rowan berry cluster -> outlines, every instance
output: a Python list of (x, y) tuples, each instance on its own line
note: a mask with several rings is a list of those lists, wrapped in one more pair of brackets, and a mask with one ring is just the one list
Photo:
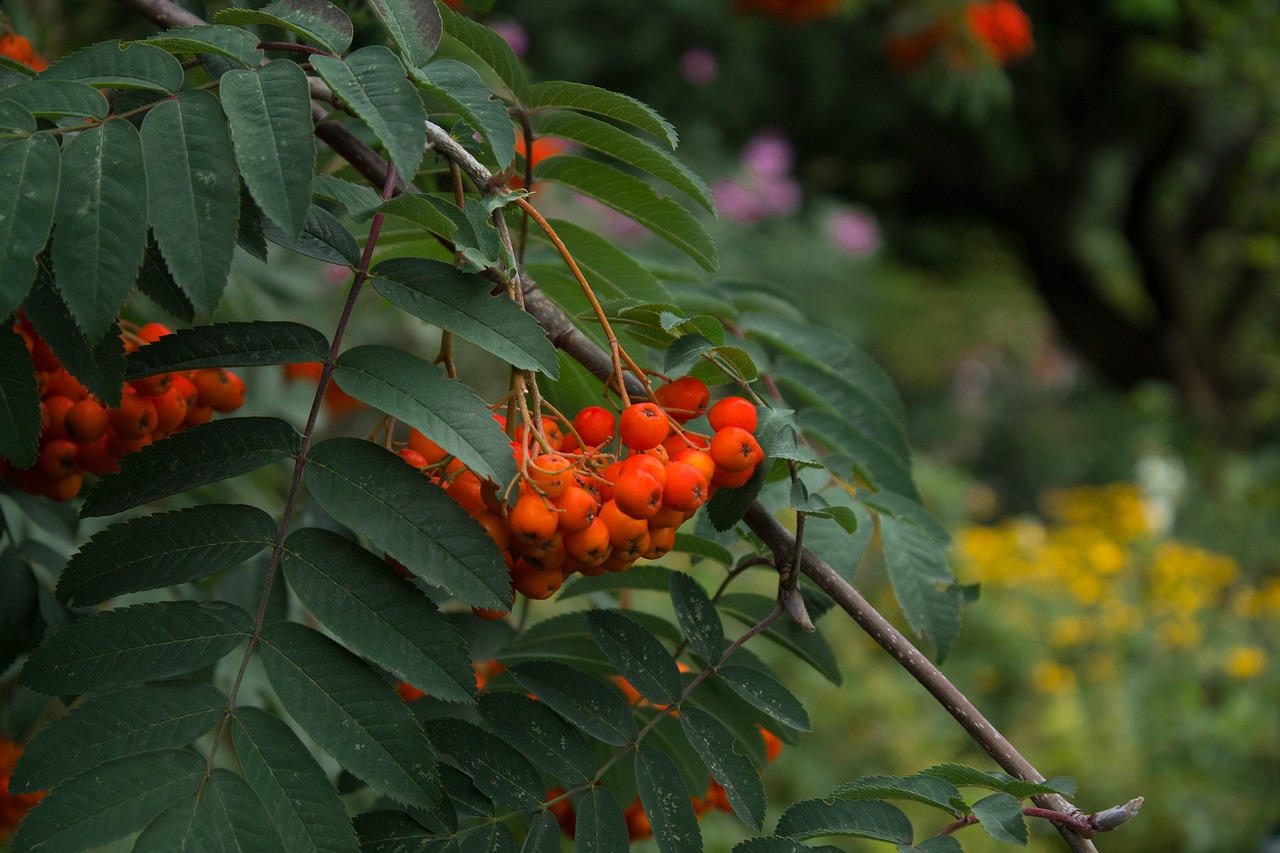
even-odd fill
[(965, 69), (973, 66), (975, 47), (989, 60), (1002, 68), (1029, 56), (1035, 49), (1031, 21), (1016, 0), (987, 0), (965, 4), (962, 13), (943, 13), (923, 26), (916, 26), (888, 35), (884, 46), (892, 62), (901, 69), (911, 71), (918, 69), (934, 58), (940, 58), (948, 68)]
[[(545, 417), (540, 432), (521, 426), (513, 431), (512, 448), (520, 473), (510, 485), (486, 482), (425, 435), (413, 430), (400, 456), (429, 476), (478, 521), (501, 550), (511, 575), (514, 591), (531, 599), (548, 599), (574, 571), (588, 576), (625, 571), (639, 559), (658, 559), (674, 547), (676, 530), (721, 487), (741, 487), (751, 478), (764, 455), (755, 437), (757, 411), (744, 397), (728, 397), (707, 408), (711, 398), (706, 385), (694, 377), (684, 377), (657, 388), (653, 401), (630, 404), (618, 415), (600, 406), (586, 407), (568, 423)], [(712, 433), (704, 436), (683, 426), (706, 413)], [(502, 611), (477, 610), (479, 616), (496, 619), (505, 615)]]
[(26, 37), (13, 33), (0, 34), (0, 54), (28, 66), (37, 72), (44, 71), (47, 67), (47, 61), (34, 50), (32, 43)]
[[(22, 337), (33, 362), (41, 401), (42, 426), (36, 464), (24, 469), (14, 468), (0, 455), (0, 471), (10, 483), (28, 492), (64, 502), (80, 494), (86, 474), (98, 475), (119, 470), (118, 459), (171, 434), (210, 421), (214, 412), (231, 412), (243, 406), (245, 387), (240, 377), (220, 367), (160, 374), (126, 382), (120, 404), (111, 409), (87, 390), (64, 366), (26, 318), (20, 316), (13, 329)], [(157, 322), (123, 333), (126, 351), (132, 351), (172, 332)]]

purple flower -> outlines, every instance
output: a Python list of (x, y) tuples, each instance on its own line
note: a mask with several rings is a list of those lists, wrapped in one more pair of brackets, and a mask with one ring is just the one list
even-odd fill
[(764, 130), (749, 139), (743, 149), (742, 162), (747, 168), (762, 178), (779, 178), (787, 176), (794, 162), (794, 150), (791, 144), (780, 132), (773, 130)]
[(708, 49), (704, 47), (696, 47), (688, 50), (680, 57), (679, 68), (682, 75), (691, 85), (705, 85), (715, 79), (718, 74), (718, 61), (715, 55)]

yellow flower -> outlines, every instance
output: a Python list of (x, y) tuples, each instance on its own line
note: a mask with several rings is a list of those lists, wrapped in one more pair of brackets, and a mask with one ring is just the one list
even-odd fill
[(1228, 675), (1233, 678), (1240, 679), (1252, 679), (1262, 674), (1266, 667), (1267, 659), (1264, 650), (1256, 646), (1235, 646), (1227, 655), (1225, 668)]
[(1071, 669), (1052, 661), (1042, 661), (1036, 665), (1032, 675), (1034, 687), (1041, 692), (1060, 694), (1074, 690), (1076, 683), (1075, 674)]

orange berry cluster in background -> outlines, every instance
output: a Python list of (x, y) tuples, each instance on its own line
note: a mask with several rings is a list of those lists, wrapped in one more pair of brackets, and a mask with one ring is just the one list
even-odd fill
[[(219, 367), (154, 375), (126, 383), (120, 405), (109, 409), (70, 374), (25, 317), (20, 317), (13, 328), (22, 337), (34, 363), (41, 400), (42, 427), (37, 460), (30, 468), (16, 469), (0, 455), (0, 473), (11, 483), (27, 492), (63, 502), (80, 494), (85, 474), (99, 475), (119, 470), (118, 459), (164, 437), (210, 420), (214, 412), (231, 412), (243, 406), (245, 387), (240, 377)], [(172, 332), (161, 324), (153, 323), (122, 335), (128, 352)]]
[[(706, 384), (686, 376), (656, 389), (654, 402), (634, 403), (617, 416), (598, 405), (581, 410), (570, 425), (543, 419), (544, 436), (536, 437), (522, 425), (516, 431), (512, 446), (520, 473), (513, 484), (485, 482), (425, 435), (413, 430), (400, 454), (404, 460), (425, 473), (476, 519), (502, 551), (515, 591), (531, 599), (548, 599), (574, 571), (590, 576), (625, 571), (639, 559), (658, 559), (674, 547), (676, 530), (721, 487), (744, 486), (764, 457), (754, 434), (758, 421), (755, 406), (741, 396), (723, 399), (707, 410), (710, 397)], [(702, 437), (681, 425), (706, 412), (714, 434)], [(476, 610), (483, 618), (502, 619), (504, 611)]]
[(1007, 66), (1030, 55), (1034, 49), (1031, 20), (1015, 0), (987, 0), (966, 4), (962, 17), (941, 15), (922, 26), (918, 26), (888, 35), (885, 40), (885, 50), (893, 64), (905, 71), (917, 70), (935, 56), (941, 57), (949, 67), (967, 68), (973, 65), (973, 41), (995, 65)]
[(12, 33), (0, 34), (0, 54), (30, 67), (38, 72), (45, 70), (47, 66), (46, 60), (35, 51), (30, 41), (23, 36)]
[(0, 738), (0, 843), (5, 842), (29, 810), (45, 795), (44, 791), (21, 794), (10, 793), (9, 788), (10, 777), (23, 750), (23, 746)]
[[(332, 415), (340, 417), (350, 414), (366, 407), (363, 402), (345, 392), (333, 381), (327, 385), (322, 403), (325, 411)], [(323, 371), (323, 361), (288, 363), (282, 367), (286, 381), (318, 383)]]
[[(714, 810), (729, 812), (733, 810), (723, 787), (709, 776), (707, 792), (701, 797), (691, 795), (690, 799), (696, 816), (699, 820), (707, 813)], [(629, 839), (633, 841), (645, 840), (653, 836), (651, 824), (638, 795), (624, 810)], [(547, 809), (555, 816), (563, 834), (571, 838), (576, 834), (576, 816), (571, 800), (563, 799), (548, 805)], [(767, 761), (773, 762), (781, 752), (782, 742), (776, 735), (760, 726), (759, 731), (764, 741)], [(546, 803), (564, 795), (565, 789), (553, 788), (546, 793)]]
[(735, 0), (735, 6), (738, 11), (761, 14), (797, 23), (804, 23), (834, 15), (840, 4), (840, 0)]

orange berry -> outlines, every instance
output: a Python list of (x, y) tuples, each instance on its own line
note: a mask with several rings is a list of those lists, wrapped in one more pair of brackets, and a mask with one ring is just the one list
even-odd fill
[(187, 416), (188, 406), (187, 400), (181, 388), (170, 385), (169, 389), (162, 394), (148, 397), (157, 411), (157, 424), (154, 431), (161, 433), (171, 433), (181, 428)]
[(162, 373), (131, 381), (129, 385), (140, 394), (150, 397), (158, 396), (168, 391), (172, 383), (172, 375), (167, 373)]
[(60, 501), (70, 500), (78, 495), (83, 485), (83, 475), (79, 472), (54, 480), (46, 480), (43, 484), (40, 493), (51, 500)]
[(527, 597), (536, 600), (544, 600), (550, 598), (563, 584), (563, 575), (559, 568), (539, 568), (522, 558), (515, 561), (511, 575), (513, 584), (516, 590)]
[(663, 491), (662, 504), (684, 512), (694, 511), (708, 500), (709, 481), (695, 465), (678, 461), (667, 464), (667, 482)]
[(397, 455), (404, 461), (413, 468), (420, 470), (424, 468), (429, 464), (423, 455), (417, 451), (406, 447), (397, 451)]
[(500, 550), (505, 551), (511, 547), (511, 535), (505, 519), (498, 513), (487, 508), (477, 511), (473, 511), (470, 516), (481, 524), (487, 534), (494, 542)]
[(631, 449), (642, 451), (658, 446), (669, 434), (669, 423), (666, 415), (660, 406), (651, 402), (634, 403), (623, 411), (619, 421), (619, 433), (623, 444)]
[(213, 411), (211, 407), (204, 405), (189, 405), (186, 416), (182, 425), (183, 429), (208, 423), (212, 419)]
[(237, 375), (221, 368), (208, 368), (194, 371), (190, 377), (197, 389), (199, 404), (208, 406), (218, 412), (228, 412), (233, 411), (243, 405), (244, 385)]
[(442, 460), (448, 455), (446, 451), (432, 440), (416, 429), (412, 429), (409, 434), (408, 441), (408, 447), (417, 452), (426, 459), (428, 464), (433, 464)]
[(666, 527), (677, 528), (687, 519), (688, 514), (673, 507), (664, 504), (654, 516), (647, 520), (651, 529)]
[(732, 426), (717, 431), (711, 442), (710, 454), (717, 467), (731, 473), (745, 470), (758, 463), (757, 456), (761, 451), (758, 443), (750, 432), (740, 427)]
[(701, 415), (706, 411), (710, 398), (709, 390), (704, 382), (692, 376), (684, 376), (656, 389), (654, 395), (656, 402), (663, 407), (672, 419), (682, 424)]
[(644, 520), (635, 518), (626, 514), (615, 501), (611, 500), (603, 504), (597, 518), (605, 524), (609, 532), (609, 543), (616, 550), (624, 550), (638, 541), (648, 533), (648, 526)]
[(588, 527), (581, 531), (564, 536), (564, 545), (570, 557), (591, 568), (598, 566), (611, 554), (610, 531), (605, 521), (597, 515)]
[(40, 450), (36, 464), (36, 470), (45, 478), (49, 480), (63, 479), (76, 473), (79, 469), (76, 459), (78, 446), (73, 442), (66, 439), (54, 439), (45, 442)]
[[(560, 826), (562, 832), (571, 838), (575, 836), (576, 824), (576, 816), (570, 799), (564, 799), (547, 806), (547, 810), (552, 813)], [(550, 801), (566, 794), (565, 790), (560, 788), (549, 789), (546, 795), (546, 801)]]
[(711, 779), (707, 793), (705, 798), (711, 807), (722, 811), (730, 812), (733, 810), (732, 806), (729, 802), (724, 788), (717, 782)]
[(729, 427), (738, 427), (754, 435), (758, 422), (758, 414), (755, 406), (747, 400), (741, 397), (734, 396), (722, 399), (712, 406), (708, 412), (708, 419), (714, 432), (719, 432)]
[(559, 513), (559, 529), (566, 533), (575, 533), (587, 529), (595, 519), (598, 506), (596, 499), (585, 489), (578, 486), (570, 486), (563, 493), (552, 501)]
[(31, 354), (36, 370), (50, 372), (58, 370), (61, 366), (60, 362), (50, 346), (38, 336), (33, 336)]
[(581, 410), (575, 418), (573, 424), (575, 429), (587, 445), (600, 446), (606, 444), (613, 439), (617, 420), (613, 413), (599, 406), (591, 406)]
[(621, 474), (614, 485), (614, 502), (619, 509), (627, 515), (637, 519), (648, 519), (658, 511), (663, 499), (663, 488), (653, 476), (643, 470), (630, 470)]
[(650, 528), (648, 547), (642, 555), (644, 559), (653, 560), (659, 559), (671, 551), (675, 543), (676, 527), (661, 527), (659, 528)]
[(740, 471), (732, 472), (718, 468), (712, 479), (711, 488), (712, 494), (716, 488), (738, 488), (746, 484), (755, 473), (753, 466)]
[(151, 322), (144, 325), (137, 330), (136, 336), (146, 343), (153, 343), (162, 337), (173, 334), (173, 330), (161, 323), (155, 322)]
[(6, 34), (0, 37), (0, 53), (23, 64), (30, 64), (34, 56), (34, 50), (30, 41), (23, 36), (15, 34)]
[(427, 696), (428, 694), (408, 683), (403, 681), (396, 684), (395, 690), (404, 702), (410, 702)]
[(690, 448), (674, 456), (672, 461), (687, 463), (698, 469), (709, 482), (714, 475), (716, 468), (714, 460), (706, 451)]
[(624, 817), (627, 827), (629, 839), (634, 841), (647, 839), (652, 837), (653, 833), (650, 821), (638, 796), (624, 812)]
[(82, 444), (77, 447), (76, 458), (77, 465), (86, 472), (98, 475), (118, 470), (117, 456), (112, 452), (106, 428), (104, 427), (103, 435), (93, 442)]
[(616, 490), (616, 481), (623, 474), (635, 470), (643, 471), (655, 479), (661, 487), (665, 487), (666, 479), (666, 472), (665, 463), (650, 455), (643, 453), (639, 453), (631, 456), (620, 464), (614, 479)]
[(533, 459), (530, 464), (530, 480), (547, 498), (556, 498), (563, 494), (573, 483), (573, 461), (558, 453), (544, 453)]
[(536, 494), (528, 493), (519, 497), (507, 517), (508, 526), (518, 542), (540, 542), (550, 539), (556, 531), (559, 523), (558, 513), (546, 503), (542, 497)]
[(760, 725), (759, 730), (765, 745), (766, 758), (767, 762), (772, 762), (778, 757), (782, 750), (783, 746), (782, 741), (772, 732)]
[(66, 411), (63, 422), (67, 437), (78, 444), (90, 444), (96, 442), (105, 435), (108, 424), (108, 415), (106, 410), (96, 399), (86, 398), (75, 403)]
[(119, 407), (109, 410), (108, 414), (110, 427), (115, 434), (124, 440), (137, 440), (150, 435), (155, 428), (158, 420), (158, 415), (154, 404), (146, 397), (135, 393), (127, 389)]
[(47, 395), (59, 395), (64, 396), (74, 401), (78, 401), (84, 398), (88, 393), (87, 388), (82, 384), (63, 367), (49, 373), (43, 393)]
[(65, 425), (66, 415), (75, 404), (73, 400), (65, 396), (59, 395), (44, 397), (41, 403), (43, 428), (42, 437), (46, 439), (65, 439), (69, 437)]
[(446, 489), (447, 495), (470, 513), (486, 509), (481, 491), (481, 481), (472, 471), (462, 471)]

